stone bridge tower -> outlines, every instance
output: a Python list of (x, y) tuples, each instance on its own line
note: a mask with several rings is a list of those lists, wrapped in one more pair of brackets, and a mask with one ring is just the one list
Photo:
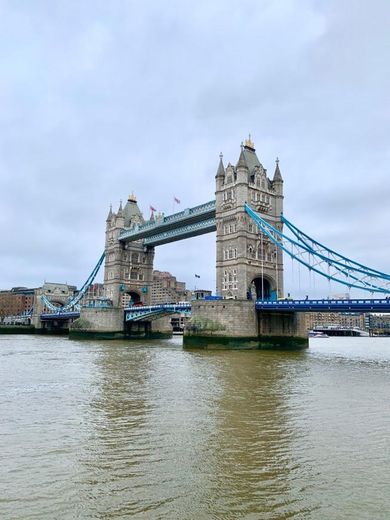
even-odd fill
[(104, 284), (106, 297), (112, 299), (114, 307), (125, 307), (130, 303), (141, 302), (148, 305), (151, 303), (151, 287), (153, 275), (154, 248), (144, 248), (142, 240), (124, 243), (119, 240), (120, 232), (145, 222), (134, 195), (130, 195), (124, 209), (121, 202), (117, 213), (113, 213), (111, 207), (106, 222), (105, 261)]
[(229, 299), (252, 299), (256, 298), (273, 299), (283, 296), (283, 254), (257, 227), (244, 210), (245, 201), (267, 221), (282, 231), (280, 216), (283, 210), (283, 182), (277, 158), (273, 179), (268, 178), (266, 170), (257, 157), (254, 144), (249, 137), (241, 147), (241, 152), (236, 166), (229, 164), (224, 168), (222, 154), (216, 176), (216, 225), (217, 229), (216, 244), (216, 268), (217, 294)]

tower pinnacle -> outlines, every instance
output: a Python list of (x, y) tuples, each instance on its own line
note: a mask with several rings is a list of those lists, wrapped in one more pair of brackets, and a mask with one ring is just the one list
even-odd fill
[(248, 169), (248, 167), (244, 153), (244, 148), (243, 145), (241, 151), (240, 156), (238, 162), (236, 166), (237, 169), (241, 168)]
[(219, 165), (217, 170), (216, 177), (224, 177), (225, 175), (225, 169), (223, 163), (223, 155), (221, 152), (219, 156), (220, 158)]
[(282, 182), (284, 182), (283, 181), (279, 166), (279, 158), (277, 157), (275, 162), (276, 162), (275, 172), (274, 173), (273, 182), (277, 181)]

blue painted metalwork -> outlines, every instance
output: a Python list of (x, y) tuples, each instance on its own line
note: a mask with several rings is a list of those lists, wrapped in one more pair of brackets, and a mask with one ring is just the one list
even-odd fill
[(42, 295), (41, 299), (47, 308), (54, 312), (67, 312), (75, 308), (80, 301), (83, 297), (94, 280), (102, 264), (105, 257), (105, 252), (103, 252), (98, 262), (82, 287), (75, 297), (71, 298), (66, 305), (60, 308), (52, 304), (46, 295)]
[(150, 321), (161, 317), (164, 315), (178, 313), (191, 314), (191, 303), (187, 303), (169, 304), (163, 304), (148, 306), (132, 306), (125, 309), (125, 322), (134, 321)]
[(338, 253), (324, 245), (318, 242), (300, 230), (293, 224), (286, 219), (282, 214), (281, 216), (281, 220), (295, 236), (295, 237), (307, 247), (314, 250), (316, 246), (328, 254), (332, 255), (330, 258), (323, 255), (323, 258), (332, 263), (337, 263), (342, 266), (349, 264), (352, 266), (356, 266), (356, 271), (377, 276), (386, 280), (390, 280), (390, 275), (363, 265)]
[(390, 313), (390, 299), (350, 299), (346, 300), (340, 299), (327, 299), (305, 300), (279, 300), (275, 301), (265, 300), (257, 300), (255, 305), (257, 310), (277, 312), (319, 312), (323, 311), (330, 312), (373, 312)]
[[(311, 246), (308, 240), (304, 241), (298, 241), (284, 234), (262, 218), (247, 204), (245, 204), (245, 209), (247, 213), (253, 220), (261, 231), (279, 248), (310, 270), (326, 278), (347, 286), (349, 288), (358, 288), (372, 293), (377, 292), (386, 294), (390, 294), (390, 275), (385, 274), (369, 268), (348, 259), (317, 243), (316, 243), (321, 249)], [(328, 273), (322, 270), (326, 266)], [(335, 272), (330, 272), (332, 267)], [(327, 256), (323, 254), (324, 250), (327, 254)], [(335, 259), (332, 255), (338, 255)]]
[(216, 225), (215, 218), (210, 218), (212, 219), (205, 220), (177, 228), (154, 235), (144, 239), (144, 245), (152, 247), (196, 236), (215, 231), (216, 229)]
[[(131, 229), (122, 231), (119, 236), (119, 241), (134, 241), (148, 238), (154, 236), (159, 236), (166, 231), (178, 230), (192, 224), (199, 222), (204, 222), (215, 218), (215, 210), (216, 204), (215, 199), (204, 204), (192, 208), (188, 208), (181, 212), (164, 217), (157, 218), (155, 222), (151, 222), (141, 225), (137, 225)], [(172, 232), (170, 236), (173, 240), (176, 235)], [(211, 231), (204, 229), (203, 234)], [(199, 230), (202, 228), (193, 228)], [(184, 238), (183, 236), (176, 239)]]
[(60, 320), (62, 321), (70, 319), (76, 319), (80, 317), (80, 312), (72, 312), (70, 311), (66, 312), (58, 311), (60, 312), (46, 313), (42, 313), (40, 316), (40, 320), (43, 321), (56, 321)]

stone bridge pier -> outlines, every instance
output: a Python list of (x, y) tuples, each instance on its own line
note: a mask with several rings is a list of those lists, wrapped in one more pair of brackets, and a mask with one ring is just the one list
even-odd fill
[(231, 348), (246, 349), (271, 348), (292, 349), (303, 348), (309, 346), (305, 324), (304, 314), (291, 312), (281, 313), (256, 311), (254, 302), (246, 300), (227, 300), (205, 301), (198, 300), (192, 303), (192, 317), (185, 331), (184, 340), (184, 346), (190, 348)]

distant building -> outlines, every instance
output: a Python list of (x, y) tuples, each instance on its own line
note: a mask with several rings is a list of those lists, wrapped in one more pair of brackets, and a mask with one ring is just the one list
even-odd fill
[(193, 291), (193, 295), (194, 299), (198, 300), (199, 299), (203, 299), (207, 296), (211, 296), (212, 292), (213, 291), (202, 289), (196, 289)]
[(366, 327), (371, 334), (389, 336), (390, 334), (390, 314), (383, 314), (371, 313), (366, 315)]
[(154, 270), (153, 273), (153, 279), (151, 289), (151, 300), (152, 304), (168, 303), (173, 302), (185, 301), (189, 298), (190, 292), (186, 290), (186, 286), (185, 282), (179, 282), (171, 273)]
[(10, 290), (0, 290), (0, 320), (7, 316), (17, 316), (29, 311), (33, 306), (35, 290), (34, 288), (19, 287), (15, 287)]
[(306, 320), (306, 326), (307, 330), (311, 330), (317, 327), (322, 327), (327, 326), (347, 328), (358, 328), (364, 331), (365, 327), (365, 313), (343, 312), (338, 313), (334, 312), (309, 312), (305, 314)]
[[(323, 312), (314, 312), (306, 313), (306, 327), (309, 331), (317, 327), (322, 327), (327, 326), (343, 328), (357, 328), (363, 330), (366, 328), (365, 314), (357, 312)], [(349, 293), (337, 293), (339, 294), (334, 294), (328, 297), (328, 299), (344, 300), (350, 298)]]

